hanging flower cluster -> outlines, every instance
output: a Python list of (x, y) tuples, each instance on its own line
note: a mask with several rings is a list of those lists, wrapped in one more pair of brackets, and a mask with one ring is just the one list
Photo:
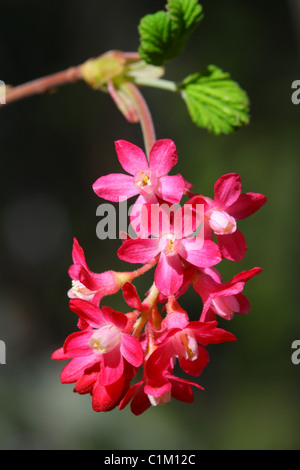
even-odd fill
[[(199, 384), (182, 377), (180, 370), (193, 377), (199, 377), (209, 360), (207, 345), (236, 340), (235, 335), (218, 327), (217, 316), (231, 321), (235, 313), (247, 314), (251, 306), (242, 292), (246, 281), (262, 271), (258, 267), (239, 273), (227, 282), (222, 282), (221, 273), (215, 268), (224, 258), (234, 261), (242, 260), (247, 249), (244, 236), (237, 227), (237, 221), (253, 214), (266, 202), (266, 196), (256, 193), (241, 193), (241, 182), (238, 174), (232, 173), (221, 176), (214, 185), (214, 199), (191, 192), (192, 186), (180, 175), (168, 175), (178, 160), (175, 143), (167, 138), (155, 142), (149, 154), (149, 162), (143, 150), (131, 143), (121, 140), (115, 144), (119, 162), (127, 174), (112, 174), (100, 177), (93, 185), (94, 192), (101, 198), (115, 202), (138, 196), (131, 212), (130, 221), (136, 236), (126, 235), (118, 251), (119, 258), (129, 263), (141, 264), (140, 269), (124, 272), (107, 271), (101, 274), (90, 272), (83, 250), (75, 238), (73, 248), (73, 263), (69, 270), (72, 286), (68, 293), (71, 309), (78, 317), (78, 331), (69, 336), (62, 347), (53, 353), (52, 358), (56, 360), (71, 359), (61, 373), (61, 383), (75, 383), (74, 392), (92, 395), (92, 406), (95, 411), (108, 411), (116, 407), (122, 409), (130, 403), (132, 413), (139, 415), (151, 406), (168, 403), (172, 398), (189, 403), (193, 401), (193, 386), (202, 389)], [(180, 297), (191, 287), (201, 297), (203, 306), (197, 320), (191, 321), (179, 302)], [(153, 284), (142, 301), (132, 281), (151, 268), (155, 269)], [(124, 313), (105, 306), (105, 297), (121, 291), (128, 308)], [(180, 205), (184, 195), (188, 200)]]

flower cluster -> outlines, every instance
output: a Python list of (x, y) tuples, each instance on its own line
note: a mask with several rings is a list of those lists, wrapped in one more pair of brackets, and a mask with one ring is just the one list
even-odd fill
[[(92, 406), (95, 411), (108, 411), (116, 407), (122, 409), (130, 403), (132, 412), (137, 415), (152, 406), (169, 402), (171, 397), (189, 403), (193, 401), (193, 386), (202, 389), (200, 385), (183, 377), (187, 374), (198, 378), (209, 361), (207, 345), (236, 340), (234, 335), (218, 326), (217, 315), (230, 321), (236, 313), (245, 314), (249, 313), (250, 305), (243, 291), (246, 281), (262, 271), (258, 267), (239, 273), (227, 282), (222, 282), (221, 274), (215, 267), (225, 258), (235, 261), (243, 259), (246, 249), (245, 238), (237, 227), (238, 220), (247, 217), (259, 209), (266, 201), (266, 197), (257, 193), (241, 193), (241, 182), (238, 174), (232, 173), (221, 176), (214, 185), (214, 200), (191, 191), (192, 187), (181, 175), (168, 175), (178, 160), (175, 143), (167, 138), (155, 142), (149, 155), (149, 161), (141, 148), (122, 140), (116, 142), (116, 150), (120, 164), (128, 174), (119, 173), (100, 177), (93, 185), (94, 192), (101, 198), (115, 202), (138, 196), (129, 218), (136, 234), (135, 238), (126, 234), (118, 251), (119, 258), (129, 263), (142, 264), (139, 269), (123, 272), (107, 271), (100, 274), (92, 272), (87, 265), (83, 250), (75, 238), (73, 246), (73, 263), (69, 270), (72, 286), (68, 293), (71, 309), (78, 317), (78, 331), (69, 336), (62, 347), (53, 353), (52, 358), (58, 360), (71, 359), (61, 373), (61, 383), (75, 383), (74, 392), (92, 395)], [(202, 310), (192, 322), (178, 300), (191, 286), (202, 300)], [(153, 284), (142, 301), (132, 281), (151, 268), (155, 268)], [(125, 314), (103, 305), (103, 299), (121, 290), (128, 308)], [(183, 196), (188, 199), (180, 206)]]

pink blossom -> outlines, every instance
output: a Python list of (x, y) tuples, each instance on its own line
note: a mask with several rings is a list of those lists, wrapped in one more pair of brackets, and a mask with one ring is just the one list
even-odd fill
[(72, 280), (72, 287), (68, 292), (68, 298), (79, 298), (90, 302), (98, 306), (103, 296), (114, 294), (119, 291), (124, 281), (124, 273), (118, 273), (114, 271), (108, 271), (98, 274), (91, 271), (87, 265), (83, 249), (79, 244), (76, 238), (74, 238), (72, 254), (73, 262), (69, 269), (69, 274)]
[[(184, 271), (185, 265), (191, 265), (199, 267), (210, 267), (218, 264), (221, 260), (221, 256), (217, 245), (212, 240), (203, 240), (202, 237), (191, 236), (196, 226), (193, 221), (194, 213), (192, 209), (187, 214), (185, 205), (174, 214), (174, 222), (170, 225), (170, 220), (168, 215), (164, 211), (160, 211), (160, 223), (150, 225), (150, 232), (158, 238), (142, 238), (126, 240), (118, 250), (118, 256), (123, 260), (132, 263), (146, 263), (159, 255), (158, 265), (155, 271), (155, 283), (160, 292), (166, 296), (171, 295), (178, 291), (182, 286), (184, 278)], [(169, 231), (165, 232), (162, 227), (169, 227)], [(151, 211), (153, 207), (162, 208), (149, 204)], [(190, 203), (189, 207), (194, 207)], [(176, 217), (178, 213), (180, 217)]]
[(221, 176), (216, 182), (214, 188), (214, 200), (206, 197), (202, 199), (205, 206), (205, 216), (206, 226), (205, 237), (212, 238), (212, 230), (216, 235), (222, 256), (228, 259), (237, 261), (243, 258), (247, 248), (245, 239), (243, 235), (237, 227), (237, 220), (244, 219), (257, 211), (260, 207), (266, 203), (267, 199), (263, 194), (249, 192), (241, 194), (241, 183), (240, 176), (236, 173), (231, 173)]
[(148, 163), (145, 153), (137, 146), (124, 140), (119, 140), (115, 142), (115, 146), (118, 158), (121, 165), (128, 175), (119, 173), (106, 175), (99, 178), (93, 185), (94, 192), (100, 197), (113, 202), (120, 202), (137, 195), (139, 196), (136, 202), (136, 208), (141, 207), (144, 203), (149, 202), (156, 203), (160, 200), (164, 200), (172, 203), (179, 203), (182, 197), (185, 187), (185, 181), (181, 175), (168, 176), (169, 172), (177, 162), (178, 159), (175, 145), (173, 141), (169, 139), (162, 139), (155, 142), (150, 152)]
[(248, 299), (241, 293), (244, 288), (245, 282), (261, 272), (261, 268), (256, 267), (250, 270), (244, 271), (233, 277), (231, 281), (224, 283), (221, 282), (221, 276), (216, 269), (211, 269), (199, 270), (193, 279), (193, 285), (196, 292), (201, 296), (203, 303), (203, 309), (200, 320), (205, 321), (215, 320), (217, 314), (218, 315), (228, 320), (232, 320), (234, 313), (245, 314), (249, 313), (250, 305)]
[(221, 328), (217, 328), (218, 322), (212, 321), (203, 323), (198, 321), (189, 321), (188, 315), (181, 307), (175, 299), (170, 297), (167, 306), (168, 313), (161, 325), (161, 329), (166, 331), (159, 337), (156, 343), (157, 347), (152, 354), (152, 360), (155, 365), (156, 370), (163, 370), (169, 360), (173, 357), (178, 358), (181, 368), (187, 373), (193, 376), (199, 376), (209, 361), (209, 356), (205, 346), (213, 344), (237, 340), (235, 336)]
[(61, 376), (62, 383), (71, 383), (77, 381), (82, 375), (86, 369), (98, 364), (100, 365), (98, 380), (100, 385), (106, 386), (112, 384), (120, 379), (124, 372), (124, 361), (126, 361), (134, 367), (139, 367), (143, 359), (143, 351), (138, 339), (129, 334), (124, 332), (126, 328), (128, 320), (126, 316), (122, 312), (117, 312), (108, 307), (103, 307), (102, 310), (90, 303), (81, 299), (74, 299), (70, 301), (70, 308), (88, 325), (84, 330), (71, 334), (66, 340), (62, 349), (55, 353), (53, 358), (73, 358), (63, 370)]

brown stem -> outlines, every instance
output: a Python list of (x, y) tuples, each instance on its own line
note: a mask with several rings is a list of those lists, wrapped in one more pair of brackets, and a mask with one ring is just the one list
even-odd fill
[(72, 67), (64, 71), (60, 72), (28, 82), (24, 84), (11, 88), (7, 86), (6, 93), (6, 104), (19, 100), (23, 99), (30, 96), (47, 92), (52, 90), (59, 86), (69, 83), (73, 83), (78, 81), (82, 79), (81, 71), (79, 66), (75, 67)]

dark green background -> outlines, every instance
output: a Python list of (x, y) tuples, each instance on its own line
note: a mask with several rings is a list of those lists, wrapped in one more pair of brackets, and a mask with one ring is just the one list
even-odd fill
[[(63, 365), (50, 360), (50, 355), (76, 327), (76, 316), (69, 310), (66, 292), (71, 287), (67, 271), (71, 261), (72, 237), (76, 236), (84, 248), (91, 269), (99, 272), (108, 269), (127, 269), (115, 256), (120, 241), (99, 241), (96, 236), (96, 208), (102, 201), (92, 192), (92, 184), (100, 175), (119, 171), (113, 140), (124, 139), (143, 146), (140, 126), (127, 123), (108, 96), (92, 90), (83, 84), (65, 86), (56, 93), (33, 97), (0, 109), (1, 224), (0, 287), (0, 336), (7, 346), (7, 365), (0, 365), (0, 448), (8, 449), (299, 449), (300, 404), (299, 399), (300, 367), (291, 363), (292, 341), (300, 339), (299, 282), (299, 141), (300, 107), (291, 103), (292, 82), (300, 78), (299, 1), (279, 2), (205, 0), (203, 4), (206, 17), (191, 38), (184, 54), (166, 67), (166, 78), (180, 80), (212, 63), (229, 72), (248, 93), (251, 101), (251, 124), (232, 135), (216, 137), (194, 126), (189, 119), (185, 106), (178, 96), (160, 90), (146, 89), (144, 94), (152, 111), (158, 138), (172, 138), (177, 145), (179, 161), (175, 170), (183, 174), (199, 192), (212, 197), (214, 181), (225, 172), (239, 172), (244, 191), (261, 192), (268, 197), (268, 205), (238, 225), (247, 239), (248, 253), (239, 263), (224, 262), (219, 267), (226, 281), (241, 270), (261, 266), (264, 272), (248, 282), (244, 291), (251, 302), (251, 312), (245, 317), (236, 315), (232, 322), (220, 321), (220, 325), (237, 335), (238, 342), (209, 346), (211, 360), (199, 381), (206, 391), (195, 391), (195, 402), (191, 405), (173, 401), (164, 407), (152, 408), (138, 418), (128, 410), (98, 414), (92, 411), (90, 397), (72, 394), (73, 385), (60, 385), (59, 375)], [(133, 51), (138, 47), (137, 25), (141, 17), (164, 7), (164, 1), (114, 0), (106, 2), (97, 0), (49, 2), (2, 0), (0, 6), (0, 79), (14, 85), (79, 64), (110, 49)], [(192, 291), (184, 297), (183, 304), (193, 319), (199, 315), (202, 303)], [(136, 284), (142, 296), (152, 277), (147, 276)], [(108, 301), (119, 309), (121, 297)]]

